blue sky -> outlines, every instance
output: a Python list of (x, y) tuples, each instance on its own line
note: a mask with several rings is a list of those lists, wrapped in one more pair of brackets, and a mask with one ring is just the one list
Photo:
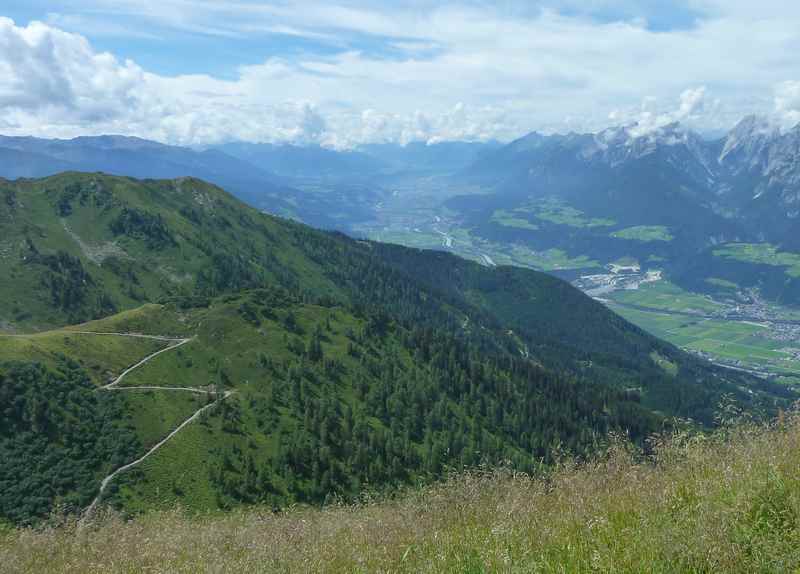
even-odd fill
[(513, 138), (531, 131), (592, 131), (621, 122), (657, 126), (675, 120), (709, 133), (725, 129), (746, 113), (762, 113), (787, 126), (800, 120), (800, 7), (782, 0), (542, 0), (538, 2), (463, 0), (459, 2), (343, 0), (339, 1), (175, 0), (6, 0), (0, 8), (0, 72), (0, 130), (4, 132), (66, 137), (83, 133), (125, 133), (177, 143), (200, 144), (234, 140), (299, 142), (345, 147), (371, 141)]
[[(37, 19), (63, 29), (85, 35), (98, 50), (111, 52), (125, 58), (132, 58), (151, 71), (166, 75), (203, 73), (232, 78), (238, 66), (257, 64), (271, 57), (293, 57), (303, 54), (329, 55), (334, 53), (356, 50), (387, 58), (402, 58), (405, 54), (393, 46), (395, 42), (417, 38), (414, 30), (397, 30), (394, 34), (376, 33), (332, 21), (303, 24), (301, 17), (284, 26), (280, 17), (264, 17), (262, 22), (275, 29), (247, 30), (248, 17), (235, 9), (214, 12), (222, 17), (211, 19), (200, 14), (193, 18), (188, 15), (191, 3), (178, 3), (181, 18), (165, 17), (137, 6), (136, 2), (25, 0), (8, 0), (1, 12), (23, 26)], [(569, 17), (584, 18), (600, 23), (640, 20), (647, 28), (658, 32), (692, 28), (706, 13), (684, 3), (645, 0), (638, 2), (463, 2), (465, 6), (490, 6), (495, 14), (521, 20), (535, 18), (544, 10), (552, 10)], [(341, 5), (353, 9), (381, 12), (386, 2), (348, 2)], [(394, 6), (407, 6), (409, 11), (423, 12), (443, 3), (418, 2), (393, 2)], [(240, 0), (239, 5), (260, 6), (268, 3)]]

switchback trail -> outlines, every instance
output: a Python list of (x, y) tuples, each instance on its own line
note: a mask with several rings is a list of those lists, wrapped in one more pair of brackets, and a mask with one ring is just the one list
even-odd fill
[[(105, 386), (101, 387), (102, 390), (108, 390), (117, 387), (124, 377), (134, 370), (140, 367), (162, 353), (173, 350), (193, 340), (193, 338), (187, 339), (158, 339), (161, 340), (165, 340), (178, 341), (174, 344), (170, 345), (151, 354), (127, 369), (113, 381)], [(119, 335), (122, 336), (130, 336), (128, 335)], [(107, 335), (105, 332), (103, 335)]]
[[(70, 331), (73, 333), (102, 336), (119, 336), (144, 338), (171, 342), (171, 344), (147, 356), (124, 371), (110, 383), (99, 388), (102, 391), (123, 391), (150, 390), (188, 392), (210, 396), (216, 394), (213, 390), (189, 387), (164, 387), (143, 385), (139, 386), (123, 387), (118, 386), (127, 375), (163, 353), (176, 349), (194, 340), (194, 338), (181, 338), (123, 333), (109, 333), (85, 331)], [(81, 526), (93, 514), (107, 488), (116, 476), (140, 464), (157, 451), (188, 425), (198, 418), (202, 413), (218, 404), (232, 395), (234, 391), (226, 391), (221, 397), (217, 396), (215, 400), (197, 410), (164, 438), (152, 447), (141, 457), (114, 470), (101, 481), (98, 493), (92, 502), (83, 513), (79, 523)]]
[(91, 504), (83, 513), (82, 521), (91, 516), (102, 497), (106, 489), (113, 479), (119, 474), (141, 463), (154, 453), (176, 435), (185, 427), (192, 422), (204, 412), (212, 407), (216, 406), (219, 401), (227, 399), (234, 392), (228, 391), (224, 393), (223, 397), (212, 403), (205, 405), (184, 421), (168, 435), (149, 450), (144, 455), (137, 459), (118, 468), (104, 478), (101, 482), (99, 492)]

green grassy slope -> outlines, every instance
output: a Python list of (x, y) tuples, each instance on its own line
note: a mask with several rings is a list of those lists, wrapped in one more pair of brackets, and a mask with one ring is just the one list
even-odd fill
[(37, 362), (53, 367), (63, 361), (64, 357), (68, 357), (77, 362), (86, 372), (94, 383), (99, 385), (108, 383), (126, 368), (151, 353), (165, 347), (166, 342), (147, 339), (107, 336), (97, 336), (65, 330), (55, 330), (30, 335), (0, 336), (0, 362), (11, 360)]
[(0, 532), (0, 562), (9, 573), (160, 572), (195, 571), (244, 572), (545, 572), (683, 573), (688, 572), (796, 572), (800, 565), (800, 483), (796, 470), (800, 461), (800, 425), (795, 415), (772, 427), (735, 426), (701, 441), (680, 435), (661, 440), (655, 455), (645, 459), (620, 445), (589, 465), (564, 464), (543, 480), (499, 472), (454, 477), (443, 484), (414, 491), (396, 499), (321, 510), (297, 509), (275, 515), (270, 508), (191, 518), (179, 512), (154, 513), (128, 522), (112, 516), (81, 532), (70, 523), (54, 529)]
[(270, 282), (298, 285), (324, 293), (335, 288), (311, 267), (278, 220), (261, 216), (218, 188), (193, 179), (142, 182), (111, 176), (68, 173), (44, 179), (0, 184), (0, 238), (0, 257), (7, 272), (0, 280), (0, 316), (7, 329), (31, 329), (79, 322), (171, 295), (199, 292), (210, 294)]

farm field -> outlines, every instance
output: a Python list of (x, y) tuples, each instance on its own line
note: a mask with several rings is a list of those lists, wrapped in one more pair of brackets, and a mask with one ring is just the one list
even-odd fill
[(639, 289), (618, 291), (614, 295), (614, 300), (620, 303), (656, 310), (661, 310), (675, 312), (687, 312), (710, 313), (720, 312), (725, 309), (725, 305), (715, 301), (707, 296), (686, 291), (666, 280), (642, 285)]
[(513, 211), (501, 210), (496, 210), (493, 214), (490, 220), (493, 222), (503, 226), (531, 230), (538, 230), (539, 226), (528, 221), (528, 220), (521, 217)]
[(727, 245), (714, 251), (714, 256), (751, 263), (785, 267), (785, 271), (788, 276), (796, 278), (800, 277), (800, 254), (780, 251), (773, 245), (766, 243), (751, 244), (749, 243), (736, 243)]
[[(726, 309), (725, 305), (700, 295), (687, 292), (667, 282), (642, 285), (637, 291), (620, 291), (613, 293), (608, 303), (610, 308), (639, 327), (682, 348), (703, 356), (717, 363), (776, 376), (783, 382), (795, 386), (800, 380), (800, 330), (790, 326), (778, 325), (769, 321), (757, 322), (725, 318), (722, 314)], [(713, 317), (708, 314), (717, 314), (721, 316)]]
[[(368, 239), (423, 249), (447, 249), (462, 257), (486, 264), (487, 259), (497, 265), (509, 265), (529, 268), (542, 271), (552, 271), (599, 268), (600, 263), (584, 255), (572, 256), (560, 249), (552, 249), (537, 251), (519, 243), (509, 244), (501, 244), (477, 237), (464, 228), (451, 228), (446, 232), (415, 229), (403, 229), (373, 230), (366, 233)], [(506, 220), (506, 225), (512, 225)]]
[(520, 213), (532, 213), (537, 219), (560, 225), (564, 225), (577, 228), (609, 227), (617, 224), (614, 220), (602, 218), (593, 218), (586, 216), (583, 212), (568, 205), (557, 199), (552, 198), (529, 203), (528, 205), (513, 210)]
[(611, 236), (615, 238), (644, 242), (661, 241), (672, 241), (673, 237), (670, 233), (668, 228), (663, 226), (634, 226), (612, 233)]

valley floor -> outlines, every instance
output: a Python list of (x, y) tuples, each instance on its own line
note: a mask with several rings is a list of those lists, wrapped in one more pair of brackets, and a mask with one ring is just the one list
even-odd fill
[[(375, 221), (360, 224), (351, 231), (375, 240), (420, 248), (450, 251), (488, 266), (507, 265), (530, 268), (571, 278), (580, 273), (574, 284), (644, 330), (714, 363), (785, 383), (800, 388), (800, 311), (765, 302), (756, 292), (726, 281), (713, 280), (720, 290), (713, 299), (707, 295), (685, 291), (668, 281), (662, 271), (652, 267), (642, 268), (636, 259), (607, 263), (582, 255), (571, 255), (559, 249), (537, 250), (526, 242), (508, 243), (486, 240), (463, 225), (463, 217), (441, 206), (442, 194), (453, 192), (421, 185), (412, 189), (399, 189), (379, 208)], [(521, 218), (525, 209), (514, 212), (497, 211), (494, 218), (504, 226), (536, 230), (537, 224)], [(672, 239), (660, 228), (641, 226), (618, 232), (619, 237), (632, 232), (651, 234), (641, 240)], [(585, 226), (592, 222), (573, 215), (572, 225)], [(544, 213), (536, 221), (553, 219), (554, 213)], [(559, 222), (563, 223), (564, 213), (559, 212)], [(755, 256), (747, 251), (748, 261)]]
[(277, 515), (267, 510), (193, 516), (176, 511), (147, 514), (129, 522), (108, 515), (81, 529), (71, 522), (37, 530), (0, 531), (0, 571), (11, 573), (83, 572), (721, 572), (795, 572), (800, 563), (800, 418), (796, 413), (765, 427), (744, 423), (724, 427), (713, 436), (676, 435), (654, 444), (655, 456), (645, 458), (619, 443), (603, 458), (585, 466), (566, 462), (546, 480), (498, 472), (457, 476), (442, 484), (410, 493), (396, 499), (318, 510), (296, 509)]

